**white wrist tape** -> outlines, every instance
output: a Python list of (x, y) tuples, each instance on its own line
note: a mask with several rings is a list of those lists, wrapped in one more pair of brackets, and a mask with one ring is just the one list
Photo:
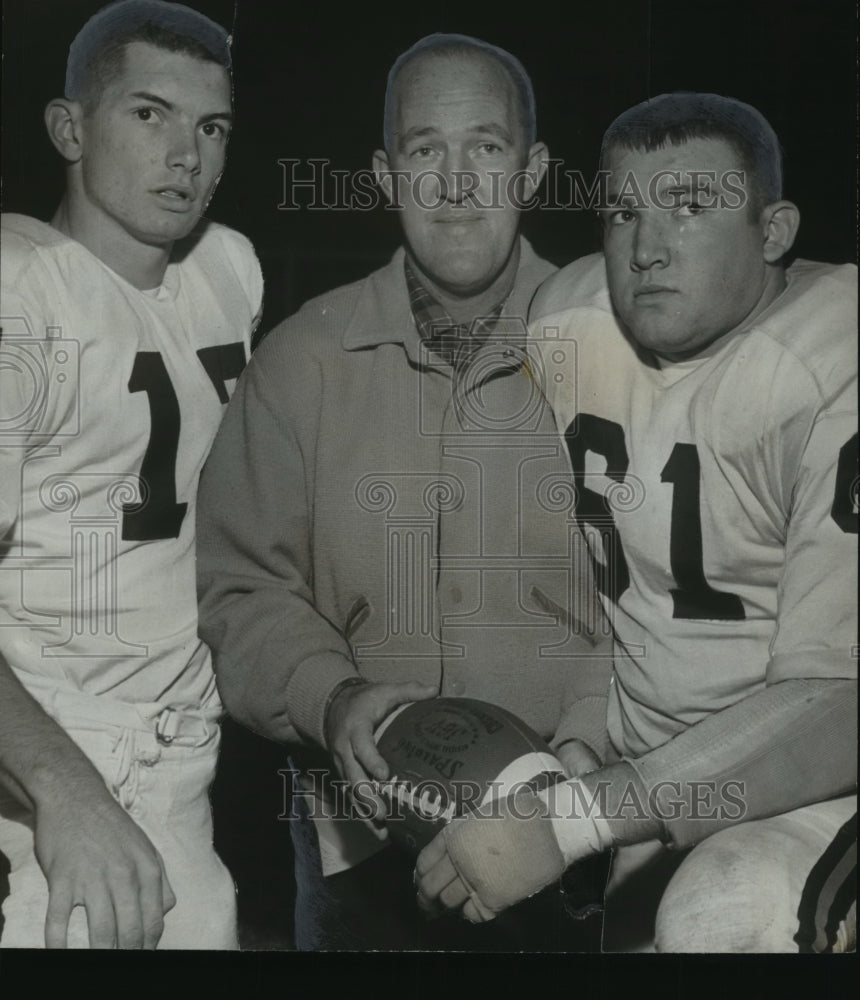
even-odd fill
[(585, 857), (602, 852), (612, 846), (612, 842), (609, 825), (601, 812), (599, 799), (576, 778), (556, 784), (540, 791), (539, 796), (547, 805), (554, 834), (567, 866)]

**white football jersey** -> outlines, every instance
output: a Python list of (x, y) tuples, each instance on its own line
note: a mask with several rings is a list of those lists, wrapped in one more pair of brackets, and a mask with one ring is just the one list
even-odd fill
[(576, 518), (585, 532), (605, 607), (615, 626), (616, 658), (608, 711), (609, 734), (618, 752), (639, 757), (710, 713), (729, 706), (769, 683), (792, 677), (856, 677), (857, 507), (856, 268), (799, 261), (788, 270), (788, 287), (749, 328), (729, 333), (690, 361), (654, 363), (623, 334), (611, 311), (602, 254), (573, 263), (552, 280), (552, 291), (530, 329), (531, 363), (546, 392), (567, 445), (578, 501)]
[(209, 652), (198, 638), (195, 571), (195, 497), (198, 479), (233, 386), (249, 355), (250, 336), (261, 309), (262, 276), (250, 242), (230, 229), (207, 223), (177, 248), (159, 289), (140, 292), (78, 243), (32, 218), (10, 215), (3, 218), (0, 387), (0, 649), (20, 680), (36, 694), (49, 685), (132, 702), (162, 702), (173, 707), (216, 704)]

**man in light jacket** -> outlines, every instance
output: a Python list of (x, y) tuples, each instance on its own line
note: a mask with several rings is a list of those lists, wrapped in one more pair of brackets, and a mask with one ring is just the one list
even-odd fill
[[(219, 685), (230, 712), (251, 729), (289, 744), (298, 775), (292, 831), (297, 853), (296, 943), (299, 948), (554, 947), (549, 929), (561, 897), (548, 893), (546, 915), (469, 931), (452, 923), (425, 924), (414, 906), (411, 859), (384, 844), (385, 831), (355, 819), (337, 820), (319, 803), (331, 798), (333, 776), (355, 783), (388, 775), (373, 741), (374, 728), (399, 704), (436, 695), (484, 698), (516, 713), (555, 745), (574, 771), (601, 753), (575, 721), (593, 698), (603, 698), (608, 674), (599, 643), (604, 631), (571, 509), (573, 499), (564, 457), (535, 372), (524, 364), (525, 317), (535, 289), (553, 270), (519, 235), (520, 213), (540, 184), (549, 152), (535, 137), (534, 96), (526, 71), (511, 54), (465, 36), (433, 35), (399, 57), (389, 76), (385, 113), (385, 146), (372, 157), (377, 180), (401, 219), (404, 242), (389, 264), (364, 279), (315, 299), (269, 334), (242, 379), (205, 473), (200, 513), (201, 634), (214, 650)], [(564, 716), (580, 738), (567, 742)]]

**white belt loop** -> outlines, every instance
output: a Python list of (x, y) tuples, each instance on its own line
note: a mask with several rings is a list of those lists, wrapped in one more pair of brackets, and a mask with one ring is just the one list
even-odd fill
[(168, 707), (162, 710), (155, 719), (155, 725), (154, 729), (156, 738), (161, 745), (170, 746), (178, 737), (189, 738), (195, 738), (194, 747), (204, 746), (211, 739), (213, 730), (210, 726), (210, 720), (205, 712), (198, 709), (176, 709)]
[(167, 746), (171, 745), (179, 732), (181, 717), (180, 713), (169, 707), (162, 710), (157, 717), (155, 721), (155, 734), (157, 741), (162, 745)]

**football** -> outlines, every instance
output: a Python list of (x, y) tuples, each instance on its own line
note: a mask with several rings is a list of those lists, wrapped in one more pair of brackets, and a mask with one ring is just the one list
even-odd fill
[(387, 807), (387, 825), (393, 841), (416, 855), (450, 819), (467, 814), (494, 799), (502, 798), (527, 785), (536, 790), (564, 777), (563, 767), (543, 739), (516, 716), (497, 705), (472, 699), (442, 697), (402, 705), (386, 718), (375, 733), (378, 750), (390, 768), (389, 778), (375, 788)]

